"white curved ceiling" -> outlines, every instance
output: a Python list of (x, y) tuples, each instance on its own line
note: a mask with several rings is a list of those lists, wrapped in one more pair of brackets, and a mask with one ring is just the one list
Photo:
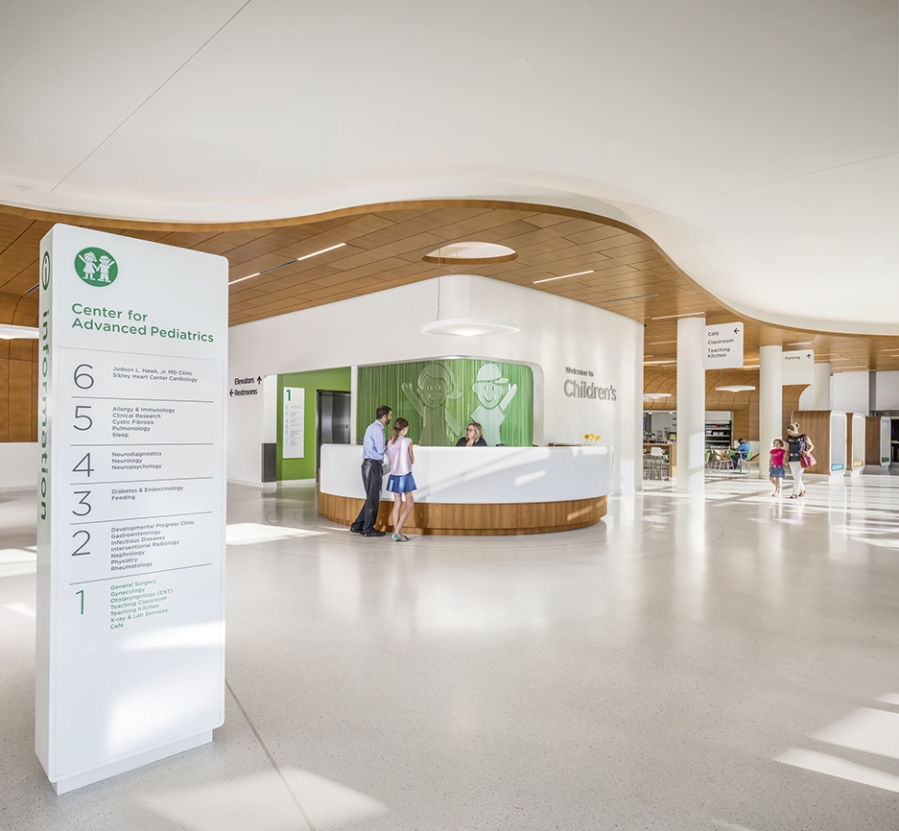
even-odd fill
[(156, 221), (241, 221), (303, 215), (353, 205), (412, 198), (482, 196), (578, 207), (623, 220), (651, 235), (682, 269), (732, 307), (772, 322), (838, 331), (899, 333), (899, 117), (897, 113), (897, 7), (894, 0), (807, 0), (747, 3), (583, 0), (428, 3), (405, 1), (318, 3), (289, 0), (157, 0), (153, 4), (4, 0), (0, 30), (0, 202), (29, 208)]

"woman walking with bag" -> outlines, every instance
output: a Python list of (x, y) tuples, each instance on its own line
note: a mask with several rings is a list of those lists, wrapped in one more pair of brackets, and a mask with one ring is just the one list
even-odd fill
[(794, 499), (805, 495), (805, 488), (802, 482), (802, 475), (804, 468), (809, 467), (816, 463), (810, 452), (815, 448), (808, 436), (800, 432), (800, 427), (798, 423), (791, 423), (787, 428), (787, 440), (788, 460), (793, 478), (793, 485), (791, 497)]
[(409, 428), (409, 422), (403, 418), (397, 418), (394, 423), (392, 437), (387, 446), (387, 452), (390, 465), (390, 472), (386, 489), (394, 494), (394, 506), (392, 514), (394, 530), (392, 537), (393, 541), (404, 542), (410, 539), (401, 532), (405, 522), (414, 508), (413, 491), (417, 488), (412, 472), (412, 466), (414, 462), (413, 441), (406, 436)]

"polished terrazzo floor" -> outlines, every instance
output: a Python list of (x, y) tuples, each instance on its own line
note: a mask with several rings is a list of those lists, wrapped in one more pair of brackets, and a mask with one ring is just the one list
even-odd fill
[(709, 483), (706, 500), (686, 499), (661, 482), (639, 496), (611, 499), (609, 515), (598, 527), (560, 534), (518, 538), (417, 538), (406, 544), (357, 537), (316, 517), (312, 487), (285, 488), (274, 494), (232, 486), (229, 500), (227, 721), (210, 745), (61, 797), (55, 796), (33, 755), (34, 499), (28, 493), (0, 494), (0, 829), (47, 831), (245, 831), (493, 829), (604, 829), (684, 831), (843, 831), (899, 828), (899, 476), (865, 476), (842, 485), (812, 483), (804, 500), (772, 499), (767, 482), (727, 476)]

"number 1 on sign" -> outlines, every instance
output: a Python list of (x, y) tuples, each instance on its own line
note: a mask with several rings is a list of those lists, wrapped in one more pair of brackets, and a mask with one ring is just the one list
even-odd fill
[(80, 594), (80, 615), (84, 615), (84, 590), (80, 590), (75, 593), (78, 597)]

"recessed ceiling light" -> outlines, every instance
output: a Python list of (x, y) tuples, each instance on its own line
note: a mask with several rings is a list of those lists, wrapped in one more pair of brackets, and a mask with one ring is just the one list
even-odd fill
[(346, 242), (343, 242), (311, 253), (283, 263), (273, 267), (230, 281), (228, 285), (232, 285), (282, 268), (287, 266), (337, 249), (345, 246)]
[(431, 252), (422, 258), (425, 262), (440, 264), (462, 264), (467, 265), (497, 263), (510, 261), (516, 259), (518, 255), (514, 249), (502, 244), (473, 241), (464, 241), (446, 245)]
[(646, 345), (652, 346), (677, 343), (677, 342), (676, 338), (675, 340), (664, 341), (660, 342), (653, 342)]
[(646, 361), (643, 361), (644, 365), (653, 365), (670, 364), (677, 363), (676, 358), (671, 360)]
[(665, 398), (670, 397), (670, 393), (644, 393), (644, 398), (656, 400)]
[(736, 393), (755, 390), (756, 386), (746, 385), (723, 385), (715, 387), (715, 390)]
[(538, 280), (533, 282), (533, 284), (537, 284), (542, 283), (569, 278), (572, 277), (581, 276), (594, 273), (595, 270), (590, 270), (568, 274), (555, 277)]

